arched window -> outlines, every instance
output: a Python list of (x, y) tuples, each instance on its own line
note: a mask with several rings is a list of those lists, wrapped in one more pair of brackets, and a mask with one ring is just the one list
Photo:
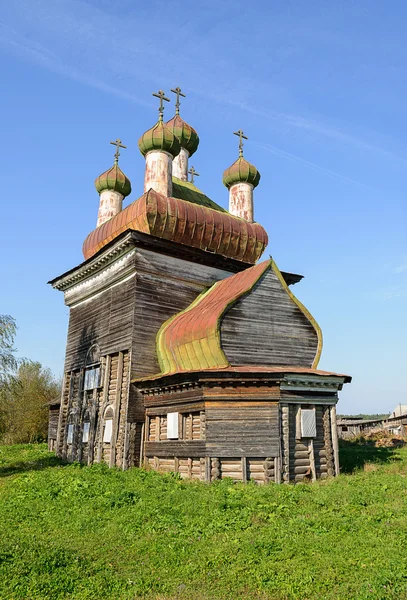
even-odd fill
[(104, 443), (110, 443), (111, 441), (112, 434), (113, 416), (114, 414), (112, 406), (108, 406), (105, 411), (104, 416), (103, 440)]
[(98, 344), (93, 344), (89, 349), (87, 353), (85, 362), (84, 391), (92, 390), (101, 387), (101, 379), (100, 356), (100, 349)]

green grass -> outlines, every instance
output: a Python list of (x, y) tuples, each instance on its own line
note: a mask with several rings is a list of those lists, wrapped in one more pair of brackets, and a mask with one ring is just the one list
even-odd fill
[(341, 450), (344, 469), (357, 471), (326, 482), (293, 486), (279, 485), (261, 486), (234, 484), (228, 480), (209, 485), (136, 469), (123, 472), (100, 465), (89, 467), (62, 464), (41, 445), (0, 447), (0, 599), (115, 599), (267, 599), (407, 599), (407, 449), (380, 449), (348, 443)]

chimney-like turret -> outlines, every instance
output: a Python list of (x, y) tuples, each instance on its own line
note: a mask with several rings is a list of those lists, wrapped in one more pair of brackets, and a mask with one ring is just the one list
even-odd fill
[(122, 200), (131, 193), (131, 185), (130, 181), (118, 166), (119, 148), (126, 148), (121, 143), (121, 139), (117, 139), (116, 142), (109, 142), (116, 146), (115, 162), (113, 166), (98, 177), (95, 181), (95, 186), (100, 196), (99, 211), (98, 210), (97, 228), (122, 210)]
[(260, 180), (260, 173), (253, 165), (243, 158), (243, 139), (247, 139), (241, 130), (234, 134), (240, 137), (239, 150), (239, 157), (229, 168), (225, 170), (223, 177), (223, 183), (229, 190), (229, 212), (250, 222), (254, 222), (253, 190), (258, 184)]
[(169, 101), (161, 89), (158, 93), (153, 95), (160, 98), (159, 119), (155, 125), (141, 136), (138, 143), (140, 151), (146, 159), (146, 163), (144, 183), (144, 193), (151, 189), (167, 197), (172, 196), (172, 161), (180, 153), (180, 143), (178, 139), (168, 126), (163, 123), (163, 100)]

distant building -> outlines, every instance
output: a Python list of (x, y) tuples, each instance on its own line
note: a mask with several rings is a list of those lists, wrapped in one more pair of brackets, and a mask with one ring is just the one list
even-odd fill
[[(317, 369), (322, 347), (322, 335), (317, 323), (288, 287), (300, 281), (302, 276), (280, 271), (273, 259), (258, 262), (268, 242), (266, 230), (254, 220), (254, 191), (260, 180), (260, 172), (243, 157), (243, 132), (239, 130), (239, 157), (224, 173), (223, 182), (229, 191), (229, 212), (205, 195), (195, 184), (196, 170), (187, 163), (200, 144), (197, 132), (179, 116), (180, 91), (177, 87), (176, 115), (165, 124), (163, 120), (164, 93), (160, 91), (159, 121), (141, 136), (138, 147), (145, 158), (144, 193), (124, 208), (121, 203), (131, 192), (130, 181), (117, 165), (121, 140), (116, 141), (117, 148), (114, 165), (97, 178), (95, 184), (100, 197), (97, 228), (88, 235), (83, 246), (85, 262), (49, 282), (63, 293), (70, 312), (62, 396), (56, 424), (54, 406), (52, 412), (56, 452), (61, 457), (90, 464), (101, 461), (124, 469), (138, 464), (207, 481), (227, 477), (243, 481), (254, 480), (260, 483), (315, 479), (339, 472), (336, 415), (338, 392), (351, 377)], [(290, 219), (296, 215), (288, 215), (284, 226), (289, 241)]]
[(399, 416), (407, 415), (407, 404), (398, 404), (392, 412), (389, 417), (390, 418), (401, 417)]

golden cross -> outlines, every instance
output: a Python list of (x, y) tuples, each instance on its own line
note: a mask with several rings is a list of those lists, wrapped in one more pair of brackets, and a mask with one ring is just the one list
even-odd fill
[(244, 135), (243, 131), (240, 129), (236, 132), (234, 132), (234, 135), (237, 135), (239, 138), (239, 157), (242, 157), (243, 155), (243, 139), (247, 140), (248, 138), (248, 137)]
[(158, 109), (159, 113), (159, 120), (162, 121), (163, 119), (163, 114), (164, 108), (163, 101), (171, 102), (170, 101), (167, 97), (166, 99), (165, 93), (163, 90), (159, 90), (158, 93), (153, 93), (152, 95), (160, 99), (160, 105)]
[(191, 176), (190, 182), (193, 183), (194, 183), (194, 177), (196, 176), (200, 176), (199, 173), (196, 172), (193, 166), (192, 165), (188, 172)]
[(175, 94), (176, 94), (176, 101), (175, 105), (176, 109), (176, 114), (179, 115), (179, 109), (180, 105), (179, 98), (180, 96), (185, 98), (187, 96), (181, 92), (181, 88), (179, 87), (177, 87), (174, 89), (169, 90)]
[(120, 154), (119, 148), (123, 148), (126, 149), (126, 146), (122, 144), (122, 142), (118, 137), (115, 142), (111, 142), (109, 143), (116, 146), (115, 160), (115, 164), (117, 165)]

